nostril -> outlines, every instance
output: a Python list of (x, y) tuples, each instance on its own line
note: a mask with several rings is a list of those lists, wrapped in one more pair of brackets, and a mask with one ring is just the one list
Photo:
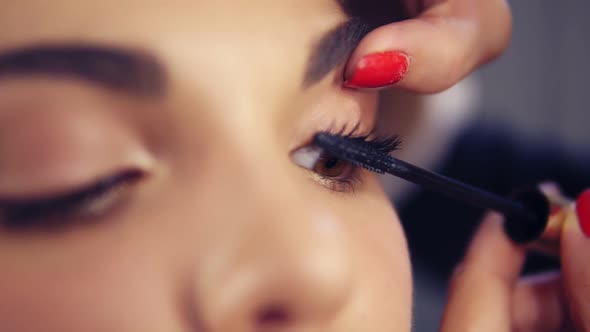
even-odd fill
[(275, 326), (279, 325), (280, 326), (288, 324), (291, 319), (290, 315), (284, 307), (279, 305), (271, 305), (264, 308), (258, 312), (256, 318), (257, 324), (261, 327)]

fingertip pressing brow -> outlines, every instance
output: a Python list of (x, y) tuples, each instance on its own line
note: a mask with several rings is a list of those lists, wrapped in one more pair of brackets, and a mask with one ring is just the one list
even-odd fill
[(344, 63), (363, 38), (366, 35), (372, 30), (383, 25), (394, 22), (401, 21), (408, 18), (408, 11), (407, 4), (401, 1), (381, 0), (336, 0), (342, 10), (350, 19), (330, 31), (317, 42), (312, 52), (308, 62), (308, 66), (303, 80), (304, 87), (308, 87), (322, 79), (328, 73), (337, 66)]
[(86, 80), (116, 91), (143, 96), (159, 96), (165, 92), (166, 84), (166, 76), (163, 66), (151, 55), (141, 51), (122, 49), (92, 45), (72, 44), (47, 44), (13, 50), (0, 54), (0, 79), (5, 78), (32, 75), (46, 75), (57, 77), (73, 78)]
[(344, 62), (360, 42), (365, 35), (373, 29), (373, 27), (359, 18), (351, 18), (325, 34), (315, 45), (310, 56), (304, 78), (304, 86), (308, 87), (320, 80), (333, 69)]

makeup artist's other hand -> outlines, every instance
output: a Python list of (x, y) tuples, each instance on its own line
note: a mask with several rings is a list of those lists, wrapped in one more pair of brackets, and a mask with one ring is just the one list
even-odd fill
[(507, 45), (511, 30), (511, 16), (506, 0), (403, 0), (414, 18), (383, 26), (369, 33), (361, 42), (353, 54), (347, 66), (345, 77), (346, 81), (345, 86), (353, 88), (378, 88), (394, 84), (400, 88), (425, 93), (441, 91), (451, 86), (473, 70), (497, 56)]
[(590, 331), (590, 190), (579, 196), (576, 205), (565, 206), (559, 213), (550, 218), (564, 218), (565, 224), (561, 233), (561, 273), (552, 273), (534, 277), (519, 278), (525, 255), (524, 249), (511, 243), (504, 234), (501, 225), (501, 216), (494, 213), (488, 215), (480, 227), (463, 262), (451, 281), (448, 300), (441, 328), (443, 332), (471, 331), (486, 332), (533, 331), (537, 332), (552, 331)]

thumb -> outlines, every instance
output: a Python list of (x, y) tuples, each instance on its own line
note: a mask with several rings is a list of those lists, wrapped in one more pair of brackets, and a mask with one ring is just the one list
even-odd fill
[(456, 272), (451, 281), (448, 299), (441, 326), (441, 331), (446, 332), (468, 331), (493, 332), (511, 331), (511, 306), (513, 293), (525, 256), (524, 249), (512, 243), (504, 234), (502, 227), (502, 217), (495, 213), (489, 213), (477, 232), (464, 260)]
[(588, 189), (577, 198), (575, 206), (570, 209), (566, 218), (561, 237), (561, 255), (562, 275), (566, 296), (571, 318), (579, 331), (590, 331), (590, 189)]

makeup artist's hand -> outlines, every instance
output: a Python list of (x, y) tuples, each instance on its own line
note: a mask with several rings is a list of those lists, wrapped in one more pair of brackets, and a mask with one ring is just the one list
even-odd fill
[(546, 274), (542, 276), (518, 279), (526, 253), (524, 249), (511, 243), (503, 233), (500, 214), (491, 213), (485, 218), (472, 243), (465, 258), (452, 279), (447, 305), (441, 327), (442, 332), (472, 331), (485, 332), (533, 331), (537, 332), (550, 331), (590, 331), (590, 189), (579, 196), (576, 204), (568, 204), (550, 218), (562, 218), (565, 222), (561, 232), (561, 248), (560, 253), (561, 273)]
[(422, 93), (437, 92), (448, 88), (475, 69), (498, 55), (507, 45), (511, 30), (511, 17), (509, 8), (505, 0), (403, 0), (414, 18), (383, 26), (369, 33), (361, 42), (353, 54), (347, 66), (345, 77), (346, 81), (345, 86), (353, 88), (379, 88), (392, 85), (404, 89)]

